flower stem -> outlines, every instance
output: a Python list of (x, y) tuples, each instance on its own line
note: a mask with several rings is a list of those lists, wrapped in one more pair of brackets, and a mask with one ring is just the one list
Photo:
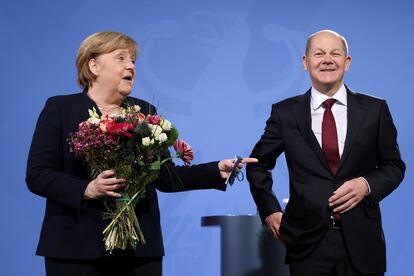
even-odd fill
[(112, 220), (110, 224), (103, 230), (103, 234), (105, 234), (111, 228), (113, 224), (115, 224), (120, 217), (127, 208), (133, 203), (135, 199), (142, 191), (145, 187), (144, 185), (140, 190), (136, 192), (133, 196), (123, 207), (118, 213)]

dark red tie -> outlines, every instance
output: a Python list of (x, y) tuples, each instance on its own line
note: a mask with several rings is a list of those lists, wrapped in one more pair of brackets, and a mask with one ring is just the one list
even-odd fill
[(333, 105), (336, 101), (335, 99), (328, 99), (323, 102), (323, 106), (325, 109), (323, 117), (322, 126), (322, 149), (325, 157), (331, 170), (334, 176), (336, 175), (339, 165), (340, 161), (338, 145), (337, 131), (334, 117), (331, 109)]

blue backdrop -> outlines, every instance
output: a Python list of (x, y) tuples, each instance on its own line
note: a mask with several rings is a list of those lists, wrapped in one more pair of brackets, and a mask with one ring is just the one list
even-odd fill
[[(177, 126), (182, 136), (194, 147), (197, 163), (231, 157), (237, 154), (248, 155), (261, 134), (273, 103), (287, 97), (305, 92), (311, 84), (301, 65), (301, 58), (307, 36), (314, 31), (329, 28), (342, 33), (348, 40), (353, 61), (345, 82), (353, 89), (387, 99), (399, 134), (399, 146), (408, 168), (405, 179), (400, 188), (382, 202), (383, 221), (387, 243), (388, 276), (412, 275), (412, 255), (414, 248), (414, 223), (410, 214), (413, 191), (413, 150), (412, 146), (414, 115), (413, 111), (414, 17), (414, 2), (405, 0), (383, 1), (374, 0), (342, 1), (211, 0), (207, 1), (166, 0), (116, 1), (43, 1), (4, 0), (0, 2), (1, 41), (0, 46), (1, 73), (0, 78), (2, 101), (0, 146), (1, 150), (2, 199), (0, 203), (0, 275), (44, 275), (43, 259), (34, 255), (43, 216), (45, 199), (30, 194), (24, 180), (27, 154), (38, 114), (49, 96), (77, 92), (75, 58), (80, 43), (89, 34), (103, 30), (121, 31), (135, 38), (141, 44), (141, 51), (137, 64), (137, 79), (133, 95), (150, 101)], [(220, 275), (219, 229), (200, 227), (200, 217), (208, 215), (235, 214), (255, 214), (256, 209), (249, 192), (247, 181), (243, 181), (223, 192), (209, 191), (174, 194), (159, 194), (166, 253), (164, 268), (164, 275)], [(288, 197), (288, 179), (285, 161), (281, 158), (274, 171), (275, 183), (274, 190), (280, 199)]]

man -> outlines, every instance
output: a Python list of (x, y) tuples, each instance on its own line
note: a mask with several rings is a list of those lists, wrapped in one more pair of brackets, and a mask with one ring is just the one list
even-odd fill
[[(267, 121), (265, 130), (250, 156), (259, 159), (259, 163), (247, 165), (247, 174), (252, 194), (263, 222), (275, 237), (282, 240), (286, 246), (286, 260), (290, 267), (290, 272), (292, 276), (351, 275), (384, 275), (386, 268), (385, 243), (382, 229), (379, 202), (396, 188), (404, 177), (405, 165), (401, 159), (397, 143), (397, 133), (385, 100), (353, 92), (344, 85), (343, 78), (351, 63), (346, 38), (328, 29), (313, 34), (308, 38), (303, 63), (304, 69), (308, 71), (313, 85), (305, 94), (287, 99), (273, 105), (271, 115)], [(270, 170), (274, 168), (277, 157), (284, 151), (288, 166), (290, 183), (290, 199), (284, 212), (272, 191), (272, 178)]]

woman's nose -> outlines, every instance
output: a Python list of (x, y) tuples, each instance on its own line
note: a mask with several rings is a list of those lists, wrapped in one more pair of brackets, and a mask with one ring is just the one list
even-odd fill
[(127, 69), (135, 69), (135, 65), (133, 61), (132, 60), (128, 62), (127, 65)]

